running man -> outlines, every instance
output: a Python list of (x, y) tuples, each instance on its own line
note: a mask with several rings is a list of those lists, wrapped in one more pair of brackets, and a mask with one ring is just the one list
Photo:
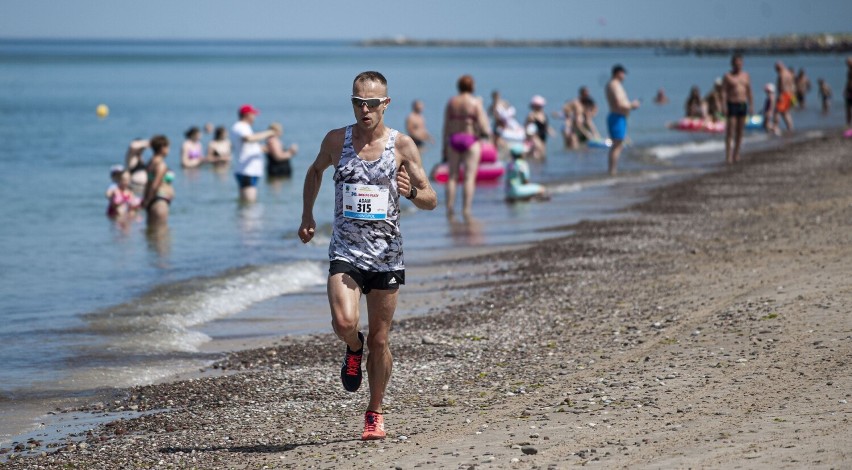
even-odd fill
[(608, 101), (610, 112), (607, 118), (607, 124), (610, 137), (612, 140), (612, 145), (609, 152), (609, 174), (614, 176), (617, 172), (617, 162), (623, 147), (627, 132), (627, 119), (631, 111), (638, 108), (641, 103), (637, 100), (630, 101), (622, 84), (626, 75), (626, 70), (622, 65), (618, 64), (612, 68), (612, 77), (605, 87), (607, 101)]
[[(316, 226), (313, 211), (324, 171), (330, 167), (334, 167), (335, 209), (329, 253), (330, 265), (327, 289), (334, 332), (347, 346), (340, 377), (345, 390), (354, 392), (359, 389), (362, 379), (361, 363), (365, 344), (369, 352), (366, 365), (370, 397), (365, 416), (362, 440), (385, 439), (382, 402), (392, 369), (392, 357), (389, 347), (389, 332), (397, 303), (399, 286), (405, 282), (402, 239), (399, 222), (401, 196), (411, 200), (418, 209), (433, 210), (437, 205), (437, 197), (423, 169), (417, 147), (410, 137), (385, 126), (384, 115), (391, 100), (388, 96), (387, 81), (380, 72), (368, 71), (355, 76), (350, 97), (357, 123), (327, 132), (316, 159), (307, 170), (303, 194), (303, 215), (297, 236), (306, 244), (314, 237)], [(366, 339), (359, 329), (361, 294), (366, 295), (369, 327)]]
[(792, 72), (779, 60), (775, 65), (775, 69), (777, 73), (777, 99), (773, 119), (773, 123), (776, 129), (779, 129), (778, 124), (778, 118), (779, 114), (783, 118), (787, 131), (793, 131), (793, 126), (792, 117), (790, 113), (795, 95), (795, 79)]
[(732, 164), (740, 161), (740, 149), (744, 130), (747, 117), (753, 109), (753, 100), (749, 73), (742, 70), (743, 58), (741, 54), (734, 54), (731, 60), (732, 69), (723, 77), (723, 93), (727, 97), (726, 132), (726, 164)]

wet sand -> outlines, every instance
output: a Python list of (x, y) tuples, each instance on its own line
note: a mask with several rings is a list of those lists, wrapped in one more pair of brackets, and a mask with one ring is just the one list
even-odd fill
[[(340, 343), (329, 334), (287, 338), (269, 347), (232, 353), (211, 372), (226, 374), (135, 388), (125, 398), (80, 409), (98, 418), (113, 412), (162, 410), (136, 418), (118, 420), (68, 438), (68, 444), (50, 448), (31, 442), (39, 457), (15, 457), (4, 465), (9, 468), (130, 468), (158, 466), (209, 468), (564, 468), (580, 465), (640, 468), (834, 468), (850, 466), (852, 350), (852, 142), (833, 137), (748, 155), (743, 164), (650, 191), (650, 197), (617, 219), (571, 225), (572, 234), (528, 247), (446, 263), (447, 283), (431, 314), (397, 321), (392, 337), (395, 366), (385, 405), (388, 440), (366, 443), (359, 441), (367, 389), (350, 395), (339, 384)], [(457, 284), (452, 277), (480, 273)]]

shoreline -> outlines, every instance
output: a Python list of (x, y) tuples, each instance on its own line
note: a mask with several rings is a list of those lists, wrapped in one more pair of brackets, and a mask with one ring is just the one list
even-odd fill
[[(487, 465), (495, 468), (574, 464), (598, 461), (609, 466), (721, 466), (737, 463), (760, 468), (783, 466), (835, 466), (852, 458), (835, 437), (850, 432), (848, 400), (852, 378), (842, 365), (852, 359), (852, 326), (846, 315), (852, 299), (847, 283), (852, 195), (847, 180), (852, 168), (847, 140), (829, 137), (744, 155), (745, 163), (650, 190), (650, 198), (624, 212), (623, 218), (572, 224), (572, 234), (495, 255), (502, 266), (488, 270), (490, 279), (483, 291), (455, 308), (395, 322), (393, 351), (398, 360), (387, 395), (389, 440), (364, 444), (357, 439), (365, 396), (342, 393), (334, 369), (341, 351), (331, 333), (284, 339), (274, 347), (231, 353), (217, 368), (240, 373), (131, 388), (128, 399), (78, 410), (95, 414), (169, 409), (95, 428), (82, 445), (70, 445), (44, 457), (12, 459), (9, 468), (62, 464), (151, 465), (161, 461), (215, 468), (330, 466), (356, 456), (373, 466)], [(492, 263), (494, 255), (463, 259), (462, 264)]]

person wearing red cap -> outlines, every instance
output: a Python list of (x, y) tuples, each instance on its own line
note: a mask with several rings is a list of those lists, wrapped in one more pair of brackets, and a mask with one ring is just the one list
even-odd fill
[(276, 134), (276, 130), (272, 129), (255, 133), (251, 127), (260, 111), (249, 103), (239, 108), (239, 119), (230, 129), (233, 153), (236, 157), (235, 163), (236, 165), (235, 174), (239, 187), (241, 202), (254, 202), (257, 198), (257, 184), (264, 171), (264, 153), (260, 142)]

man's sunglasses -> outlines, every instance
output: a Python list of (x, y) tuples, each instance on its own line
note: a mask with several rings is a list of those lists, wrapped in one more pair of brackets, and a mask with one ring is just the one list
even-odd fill
[(369, 108), (374, 108), (378, 106), (384, 102), (388, 97), (376, 98), (363, 98), (356, 96), (351, 96), (351, 100), (354, 107), (360, 108), (365, 105)]

